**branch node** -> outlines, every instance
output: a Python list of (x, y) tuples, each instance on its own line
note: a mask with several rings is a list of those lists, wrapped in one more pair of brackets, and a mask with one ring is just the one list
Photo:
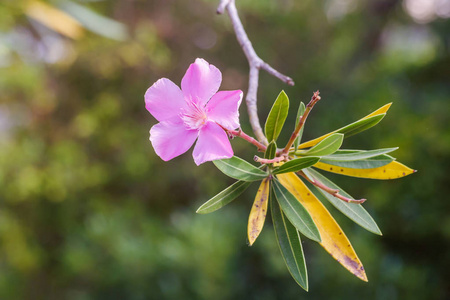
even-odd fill
[(268, 73), (289, 85), (294, 85), (294, 81), (289, 77), (279, 72), (263, 61), (256, 53), (240, 20), (234, 0), (220, 0), (217, 10), (217, 14), (222, 14), (226, 10), (228, 14), (234, 30), (237, 39), (248, 61), (250, 70), (249, 71), (249, 83), (246, 97), (247, 109), (248, 107), (249, 120), (256, 137), (262, 144), (267, 145), (268, 142), (262, 130), (257, 112), (257, 93), (259, 81), (259, 69), (263, 69)]

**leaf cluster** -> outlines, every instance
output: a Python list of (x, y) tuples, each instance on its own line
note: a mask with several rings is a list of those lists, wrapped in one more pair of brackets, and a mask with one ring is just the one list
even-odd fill
[(215, 166), (226, 175), (239, 180), (200, 206), (196, 213), (204, 214), (215, 211), (234, 200), (246, 190), (252, 182), (261, 182), (253, 204), (248, 223), (248, 235), (249, 245), (253, 244), (263, 229), (267, 211), (270, 210), (275, 231), (281, 252), (289, 271), (297, 283), (306, 290), (308, 289), (307, 271), (301, 241), (302, 235), (320, 244), (341, 264), (360, 279), (367, 281), (367, 276), (361, 263), (346, 236), (322, 203), (327, 201), (354, 222), (372, 233), (381, 235), (381, 231), (371, 216), (358, 201), (321, 173), (317, 169), (349, 176), (378, 179), (390, 179), (402, 177), (411, 174), (413, 170), (397, 162), (388, 154), (399, 148), (364, 150), (341, 149), (344, 138), (364, 131), (378, 124), (384, 117), (391, 104), (388, 104), (359, 120), (313, 140), (301, 143), (303, 126), (300, 122), (312, 107), (301, 102), (297, 114), (294, 134), (295, 138), (293, 145), (289, 149), (286, 159), (282, 160), (283, 150), (277, 148), (277, 140), (282, 130), (288, 114), (289, 104), (289, 97), (282, 91), (274, 103), (265, 123), (265, 134), (269, 143), (264, 154), (265, 163), (258, 167), (238, 157), (214, 161)]

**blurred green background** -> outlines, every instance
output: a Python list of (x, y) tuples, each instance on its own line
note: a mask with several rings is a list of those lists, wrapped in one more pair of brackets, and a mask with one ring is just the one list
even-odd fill
[[(320, 89), (323, 100), (316, 106), (306, 125), (304, 137), (313, 138), (353, 121), (390, 102), (395, 102), (385, 119), (376, 127), (345, 141), (344, 147), (367, 149), (401, 146), (393, 155), (419, 173), (393, 181), (379, 181), (329, 176), (354, 197), (368, 198), (365, 206), (377, 221), (384, 235), (380, 237), (361, 229), (331, 207), (331, 212), (347, 233), (366, 269), (369, 283), (362, 282), (334, 261), (319, 245), (307, 240), (304, 244), (311, 290), (306, 294), (290, 277), (277, 246), (270, 219), (253, 248), (246, 245), (246, 224), (256, 186), (228, 206), (210, 215), (195, 215), (197, 207), (232, 182), (209, 162), (196, 168), (190, 152), (166, 163), (156, 156), (148, 140), (148, 130), (156, 122), (145, 109), (143, 96), (147, 88), (160, 77), (167, 77), (179, 84), (186, 69), (197, 57), (203, 57), (223, 72), (222, 89), (247, 89), (248, 64), (237, 43), (228, 18), (215, 15), (217, 0), (181, 0), (51, 1), (47, 2), (2, 0), (0, 4), (0, 299), (375, 299), (450, 299), (450, 128), (450, 0), (238, 0), (237, 6), (253, 45), (262, 58), (295, 80), (296, 86), (290, 87), (264, 73), (260, 74), (259, 113), (263, 121), (275, 97), (283, 88), (291, 98), (290, 124), (293, 120), (299, 101), (307, 102), (314, 90)], [(252, 158), (254, 148), (239, 140), (231, 142), (237, 155)], [(245, 105), (241, 105), (241, 124), (250, 133)], [(281, 139), (287, 141), (290, 131), (288, 127)]]

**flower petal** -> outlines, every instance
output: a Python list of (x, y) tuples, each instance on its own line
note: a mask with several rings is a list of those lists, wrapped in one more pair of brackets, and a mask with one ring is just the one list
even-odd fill
[(172, 118), (178, 115), (181, 109), (187, 107), (186, 101), (184, 100), (184, 96), (182, 92), (178, 86), (168, 79), (162, 78), (157, 81), (149, 88), (147, 90), (145, 94), (145, 105), (147, 110), (159, 121), (164, 121)]
[(231, 158), (233, 155), (233, 151), (230, 142), (226, 133), (221, 127), (213, 122), (207, 122), (200, 130), (197, 143), (196, 144), (193, 153), (194, 160), (197, 165), (199, 165), (207, 161), (218, 160), (218, 159)]
[(195, 102), (204, 106), (208, 101), (218, 90), (220, 86), (222, 79), (222, 75), (220, 71), (215, 66), (211, 65), (203, 59), (197, 58), (195, 63), (191, 64), (183, 78), (181, 84), (181, 88), (185, 96)]
[(209, 120), (213, 121), (219, 124), (228, 129), (233, 130), (240, 126), (239, 121), (239, 107), (241, 103), (243, 94), (239, 89), (234, 91), (221, 91), (215, 94), (207, 104), (206, 107), (206, 112)]
[(181, 120), (170, 120), (161, 122), (153, 126), (150, 131), (150, 140), (155, 151), (158, 156), (165, 161), (167, 161), (184, 153), (192, 146), (198, 135), (198, 130), (187, 130)]

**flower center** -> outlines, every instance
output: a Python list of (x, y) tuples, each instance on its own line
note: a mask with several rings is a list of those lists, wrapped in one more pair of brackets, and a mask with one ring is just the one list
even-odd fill
[(193, 101), (187, 101), (188, 105), (187, 108), (183, 109), (181, 113), (180, 112), (180, 117), (184, 123), (184, 124), (188, 129), (197, 130), (201, 128), (202, 126), (206, 124), (207, 120), (207, 116), (205, 111), (203, 107)]

